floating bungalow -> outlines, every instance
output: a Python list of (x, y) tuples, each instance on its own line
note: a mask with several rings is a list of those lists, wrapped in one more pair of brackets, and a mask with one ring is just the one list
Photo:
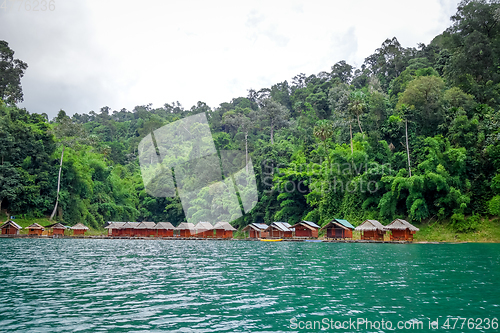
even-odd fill
[(396, 219), (389, 224), (384, 228), (391, 231), (390, 240), (393, 241), (413, 241), (413, 236), (419, 229), (411, 224), (405, 220), (400, 219)]
[(252, 238), (267, 238), (269, 235), (267, 231), (266, 230), (268, 227), (268, 225), (263, 223), (251, 223), (241, 230), (249, 233), (249, 237)]
[(292, 238), (293, 236), (293, 232), (294, 230), (290, 224), (286, 222), (273, 222), (266, 230), (269, 234), (270, 239), (271, 238)]
[(48, 226), (45, 228), (49, 229), (49, 235), (58, 236), (64, 236), (64, 231), (68, 228), (66, 227), (60, 223), (55, 223), (55, 224)]
[(326, 230), (326, 238), (332, 238), (341, 239), (352, 238), (352, 231), (356, 228), (347, 221), (348, 220), (341, 219), (334, 219), (320, 229), (322, 230)]
[(126, 222), (107, 222), (107, 223), (104, 228), (107, 229), (108, 229), (108, 236), (119, 236), (120, 231), (122, 226), (126, 224)]
[(199, 222), (195, 227), (195, 233), (197, 237), (206, 238), (213, 238), (214, 236), (214, 229), (211, 223), (209, 222)]
[(84, 236), (85, 232), (89, 230), (89, 228), (81, 223), (78, 223), (69, 229), (73, 230), (73, 236)]
[(218, 222), (214, 225), (213, 229), (215, 230), (215, 237), (218, 238), (232, 238), (233, 236), (233, 232), (237, 230), (233, 227), (227, 222)]
[(134, 236), (146, 237), (155, 236), (156, 236), (157, 233), (156, 226), (155, 222), (141, 222), (135, 227), (134, 232)]
[(121, 226), (118, 230), (118, 235), (121, 236), (132, 237), (136, 236), (136, 229), (140, 222), (126, 222), (125, 224)]
[(194, 236), (196, 231), (195, 226), (193, 223), (182, 222), (174, 229), (179, 231), (179, 236), (182, 237), (190, 237)]
[(384, 235), (386, 231), (385, 227), (378, 221), (376, 220), (365, 220), (361, 225), (355, 228), (356, 231), (360, 231), (361, 233), (361, 239), (364, 240), (379, 240), (383, 241), (384, 239)]
[(1, 234), (4, 235), (18, 235), (20, 230), (22, 229), (22, 227), (18, 225), (18, 224), (11, 220), (7, 220), (0, 228), (1, 228)]
[(28, 229), (28, 235), (32, 235), (41, 236), (43, 232), (45, 229), (44, 227), (37, 223), (34, 223), (29, 226), (25, 228)]
[(173, 237), (175, 227), (169, 222), (158, 222), (155, 227), (156, 231), (156, 236), (161, 237)]
[(302, 221), (292, 226), (293, 229), (295, 229), (295, 237), (316, 238), (318, 238), (318, 232), (320, 228), (320, 226), (319, 226), (313, 222), (307, 221)]

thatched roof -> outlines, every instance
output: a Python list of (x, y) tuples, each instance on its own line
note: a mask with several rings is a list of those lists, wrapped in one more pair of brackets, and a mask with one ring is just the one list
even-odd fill
[(312, 230), (316, 230), (320, 228), (320, 226), (319, 226), (313, 222), (307, 221), (302, 221), (292, 226), (292, 228), (294, 228), (300, 225), (304, 226), (309, 229)]
[(139, 227), (140, 222), (126, 222), (125, 224), (120, 227), (120, 229), (136, 229), (138, 225)]
[(401, 219), (396, 219), (393, 221), (388, 225), (385, 228), (389, 230), (403, 230), (408, 229), (411, 231), (419, 231), (419, 229), (411, 224), (405, 220)]
[(257, 231), (263, 231), (267, 229), (268, 227), (268, 225), (263, 223), (252, 223), (246, 226), (246, 227), (241, 230), (244, 231), (248, 231), (249, 229), (253, 229)]
[(126, 224), (126, 222), (109, 222), (109, 224), (103, 228), (108, 229), (118, 229), (122, 227), (122, 226)]
[(77, 223), (77, 224), (70, 228), (70, 229), (75, 230), (89, 230), (89, 228), (81, 223)]
[(45, 230), (45, 228), (39, 224), (38, 223), (34, 223), (29, 226), (25, 228), (27, 229), (38, 230)]
[(156, 225), (155, 222), (142, 222), (138, 224), (138, 226), (134, 229), (155, 229)]
[(176, 228), (169, 222), (158, 222), (155, 227), (155, 229), (172, 230)]
[(218, 222), (214, 225), (213, 229), (220, 230), (222, 229), (228, 231), (233, 231), (237, 230), (233, 227), (227, 222)]
[(182, 222), (174, 229), (177, 230), (195, 230), (195, 225), (192, 223)]
[(198, 222), (200, 223), (196, 224), (195, 229), (198, 231), (205, 231), (212, 230), (213, 228), (212, 224), (209, 222)]
[(60, 223), (57, 223), (52, 225), (51, 224), (50, 228), (55, 229), (62, 229), (66, 230), (68, 228), (66, 227)]
[(5, 222), (0, 228), (7, 228), (5, 227), (11, 226), (18, 230), (22, 229), (22, 227), (18, 225), (18, 224), (11, 220), (9, 220)]
[(356, 231), (372, 231), (377, 230), (386, 231), (385, 227), (378, 221), (376, 220), (365, 220), (361, 225), (355, 228)]

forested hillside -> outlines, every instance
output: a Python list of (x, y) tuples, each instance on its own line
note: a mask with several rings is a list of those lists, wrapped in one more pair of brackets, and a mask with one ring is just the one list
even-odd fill
[(462, 1), (452, 19), (452, 25), (428, 45), (403, 48), (395, 37), (387, 39), (356, 69), (344, 61), (337, 62), (329, 70), (315, 74), (297, 74), (290, 83), (286, 81), (258, 90), (250, 89), (246, 97), (237, 97), (214, 108), (200, 102), (187, 110), (178, 103), (166, 104), (160, 108), (152, 108), (151, 104), (137, 106), (132, 110), (112, 110), (107, 107), (70, 117), (71, 110), (62, 111), (52, 120), (34, 110), (20, 109), (15, 105), (23, 99), (20, 80), (28, 65), (16, 59), (7, 42), (0, 42), (0, 207), (7, 214), (31, 217), (53, 216), (69, 225), (81, 222), (98, 229), (106, 221), (169, 221), (176, 225), (185, 219), (179, 198), (156, 198), (147, 194), (141, 177), (138, 159), (138, 142), (153, 130), (184, 117), (206, 112), (217, 149), (248, 149), (257, 179), (259, 201), (253, 211), (232, 223), (238, 227), (253, 222), (287, 221), (291, 223), (304, 219), (322, 224), (334, 217), (343, 217), (356, 224), (369, 217), (386, 223), (398, 216), (420, 222), (450, 220), (459, 232), (474, 230), (478, 216), (500, 215), (500, 8), (499, 1)]

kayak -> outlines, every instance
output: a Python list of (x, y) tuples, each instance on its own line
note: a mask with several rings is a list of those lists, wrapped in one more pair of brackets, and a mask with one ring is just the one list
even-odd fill
[(322, 240), (303, 240), (306, 242), (322, 242)]
[(260, 239), (260, 241), (271, 242), (278, 242), (283, 240), (281, 239)]

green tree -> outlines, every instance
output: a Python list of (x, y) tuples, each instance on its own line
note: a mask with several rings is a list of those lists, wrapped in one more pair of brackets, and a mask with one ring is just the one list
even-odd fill
[(23, 101), (23, 94), (21, 84), (21, 80), (28, 65), (24, 62), (18, 59), (14, 59), (14, 51), (10, 49), (6, 41), (0, 40), (0, 99), (2, 99), (9, 104), (14, 104)]
[(274, 130), (287, 125), (290, 112), (282, 105), (272, 99), (268, 98), (268, 99), (263, 100), (262, 104), (261, 113), (261, 117), (270, 127), (270, 138), (271, 144), (274, 144)]

